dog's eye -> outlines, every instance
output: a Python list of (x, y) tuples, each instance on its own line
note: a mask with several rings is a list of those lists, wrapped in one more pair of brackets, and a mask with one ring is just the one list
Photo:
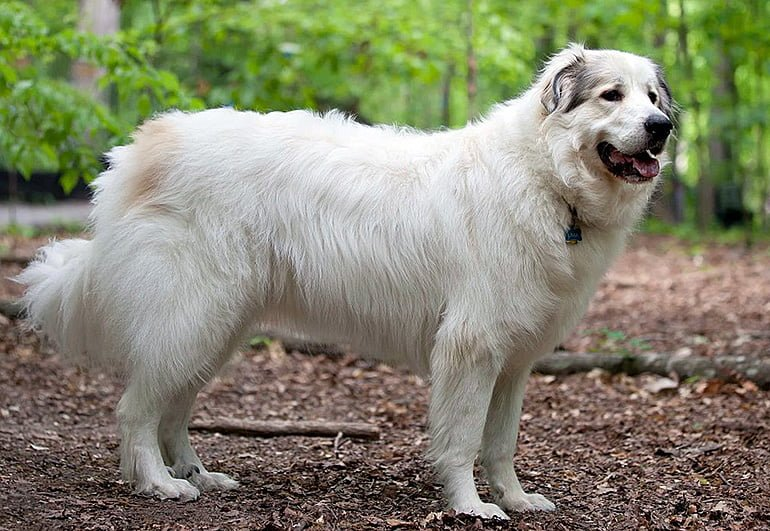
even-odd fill
[(604, 100), (614, 102), (622, 100), (623, 96), (621, 92), (615, 89), (611, 89), (613, 90), (608, 90), (602, 93), (601, 96)]
[(650, 101), (654, 104), (657, 102), (657, 94), (656, 94), (653, 92), (649, 92), (648, 96), (649, 96)]

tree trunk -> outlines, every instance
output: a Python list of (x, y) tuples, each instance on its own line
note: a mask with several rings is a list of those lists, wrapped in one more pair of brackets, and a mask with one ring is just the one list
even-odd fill
[(760, 223), (763, 230), (768, 230), (768, 214), (770, 211), (770, 176), (767, 171), (765, 161), (766, 156), (764, 147), (767, 145), (767, 129), (762, 122), (757, 129), (757, 152), (756, 174), (761, 183), (760, 200), (760, 205), (759, 209), (760, 215)]
[[(723, 40), (717, 37), (714, 44), (718, 55), (718, 60), (709, 115), (709, 139), (708, 143), (709, 163), (709, 172), (701, 172), (708, 182), (704, 184), (703, 188), (699, 187), (699, 199), (702, 200), (699, 219), (704, 226), (710, 219), (715, 212), (723, 225), (741, 222), (743, 217), (742, 185), (736, 181), (735, 175), (741, 176), (739, 161), (735, 160), (733, 146), (735, 135), (732, 116), (737, 108), (737, 90), (734, 79), (735, 69)], [(714, 195), (715, 184), (719, 191)], [(725, 188), (731, 182), (732, 186)], [(710, 208), (712, 212), (705, 212)]]
[[(694, 117), (693, 151), (696, 157), (699, 176), (697, 186), (697, 204), (696, 219), (699, 227), (706, 228), (713, 218), (713, 187), (707, 169), (707, 160), (698, 118), (701, 112), (701, 106), (697, 96), (693, 91), (689, 105), (686, 101), (685, 106)], [(694, 69), (689, 47), (687, 18), (684, 0), (678, 0), (679, 22), (677, 29), (678, 43), (677, 51), (678, 59), (686, 79), (690, 80), (694, 79)]]
[[(101, 35), (115, 34), (120, 28), (120, 6), (118, 0), (80, 0), (80, 13), (78, 25), (78, 31)], [(103, 74), (103, 70), (87, 62), (79, 60), (72, 65), (72, 82), (77, 87), (94, 98), (106, 102), (107, 96), (106, 92), (99, 89), (98, 84), (99, 79)]]
[(478, 65), (473, 43), (474, 34), (473, 17), (473, 0), (468, 0), (467, 9), (467, 24), (466, 28), (467, 50), (467, 98), (468, 108), (467, 113), (468, 121), (476, 117), (476, 98), (478, 87)]
[[(759, 209), (760, 223), (763, 230), (768, 230), (768, 215), (770, 212), (770, 175), (767, 170), (767, 152), (766, 147), (768, 143), (766, 120), (761, 120), (757, 123), (756, 130), (756, 149), (755, 154), (756, 158), (755, 171), (756, 178), (759, 182), (759, 192), (760, 200)], [(767, 99), (765, 89), (765, 79), (763, 73), (764, 64), (760, 53), (754, 60), (755, 90), (754, 98), (759, 104), (766, 103)], [(759, 16), (759, 4), (757, 4), (755, 15)], [(768, 108), (768, 103), (762, 107)]]
[(453, 63), (449, 63), (442, 83), (441, 114), (442, 125), (449, 127), (451, 124), (451, 86), (455, 71), (455, 67)]

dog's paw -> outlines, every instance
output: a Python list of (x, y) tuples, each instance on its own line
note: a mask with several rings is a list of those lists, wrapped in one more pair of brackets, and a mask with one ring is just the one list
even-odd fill
[(170, 479), (161, 483), (155, 483), (137, 487), (135, 493), (140, 495), (154, 497), (163, 500), (170, 499), (185, 502), (196, 500), (200, 495), (200, 490), (186, 480), (170, 478)]
[(453, 507), (456, 513), (461, 514), (466, 514), (480, 517), (484, 519), (490, 519), (495, 518), (503, 520), (509, 520), (509, 517), (497, 504), (480, 502), (481, 503), (468, 506)]
[(501, 500), (500, 504), (505, 508), (512, 511), (519, 512), (544, 511), (549, 512), (554, 511), (556, 507), (552, 502), (542, 495), (521, 493), (519, 496)]
[(213, 472), (203, 471), (196, 465), (189, 464), (178, 466), (175, 468), (167, 467), (172, 477), (184, 479), (196, 487), (201, 491), (222, 490), (231, 490), (238, 487), (239, 483), (231, 478), (227, 474)]
[(219, 490), (231, 490), (238, 487), (239, 483), (231, 478), (227, 474), (212, 472), (194, 473), (188, 480), (202, 491)]

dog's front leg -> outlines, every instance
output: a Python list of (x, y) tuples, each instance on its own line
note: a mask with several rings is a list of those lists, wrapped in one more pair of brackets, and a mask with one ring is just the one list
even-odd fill
[(475, 460), (481, 445), (484, 422), (498, 370), (492, 360), (484, 356), (476, 356), (444, 350), (437, 344), (432, 355), (432, 386), (429, 416), (432, 439), (430, 455), (444, 488), (450, 507), (460, 513), (470, 514), (488, 518), (508, 519), (508, 515), (495, 504), (481, 502), (475, 484), (473, 470)]
[(555, 509), (555, 505), (542, 495), (525, 493), (520, 483), (513, 466), (513, 459), (516, 448), (523, 398), (530, 371), (530, 366), (510, 368), (499, 375), (495, 385), (486, 420), (481, 453), (481, 461), (486, 471), (489, 483), (496, 500), (504, 509), (516, 511), (527, 511), (538, 510), (551, 511)]

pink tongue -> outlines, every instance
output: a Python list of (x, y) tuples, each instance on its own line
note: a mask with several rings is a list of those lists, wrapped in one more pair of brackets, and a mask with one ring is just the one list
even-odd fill
[(638, 173), (642, 176), (646, 178), (653, 178), (658, 174), (660, 169), (658, 160), (653, 158), (641, 160), (637, 158), (632, 158), (632, 162), (634, 167)]

